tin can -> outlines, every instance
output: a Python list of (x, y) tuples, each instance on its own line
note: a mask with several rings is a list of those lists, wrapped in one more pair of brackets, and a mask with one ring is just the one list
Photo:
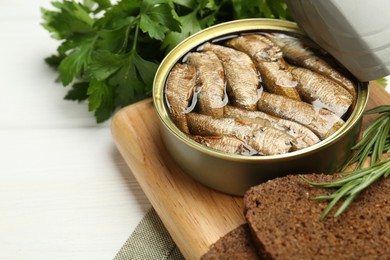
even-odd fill
[(316, 144), (304, 149), (284, 154), (268, 156), (252, 156), (229, 154), (211, 149), (191, 139), (178, 129), (170, 118), (165, 99), (164, 91), (167, 78), (174, 65), (182, 59), (189, 52), (206, 42), (216, 40), (233, 35), (269, 30), (290, 33), (304, 34), (299, 29), (296, 24), (288, 21), (272, 19), (244, 19), (225, 23), (210, 27), (188, 38), (171, 51), (161, 63), (155, 77), (153, 89), (153, 102), (159, 118), (162, 139), (168, 151), (180, 167), (188, 174), (201, 183), (213, 189), (230, 194), (241, 196), (251, 187), (267, 180), (289, 174), (320, 173), (332, 173), (346, 161), (350, 154), (351, 148), (356, 141), (361, 127), (362, 117), (368, 98), (368, 82), (357, 82), (357, 98), (356, 103), (345, 124), (331, 136)]

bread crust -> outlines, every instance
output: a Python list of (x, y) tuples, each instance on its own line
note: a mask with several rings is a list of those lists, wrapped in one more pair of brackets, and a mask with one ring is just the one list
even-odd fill
[(254, 245), (253, 245), (248, 225), (247, 224), (243, 224), (228, 233), (211, 246), (209, 251), (201, 257), (201, 260), (211, 260), (215, 259), (224, 260), (252, 260), (260, 259), (257, 254)]
[[(251, 188), (244, 196), (244, 202), (245, 206), (244, 213), (250, 228), (254, 242), (261, 259), (390, 259), (390, 178), (379, 180), (361, 193), (343, 214), (336, 218), (329, 217), (324, 221), (320, 222), (320, 217), (328, 202), (313, 200), (313, 197), (326, 194), (330, 194), (332, 190), (313, 187), (304, 182), (298, 175), (291, 175), (275, 179)], [(317, 182), (331, 181), (340, 175), (309, 174), (305, 176), (310, 180)]]

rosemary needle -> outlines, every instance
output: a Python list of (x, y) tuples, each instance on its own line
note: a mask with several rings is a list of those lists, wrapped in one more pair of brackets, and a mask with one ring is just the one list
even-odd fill
[[(325, 219), (331, 210), (341, 199), (346, 198), (333, 216), (336, 217), (343, 213), (358, 195), (362, 191), (382, 177), (387, 177), (390, 173), (390, 157), (383, 160), (383, 153), (390, 153), (390, 105), (385, 105), (366, 111), (365, 114), (373, 114), (377, 113), (382, 114), (377, 118), (365, 129), (359, 142), (351, 149), (356, 151), (346, 164), (342, 167), (342, 171), (351, 164), (356, 163), (355, 169), (351, 171), (342, 173), (343, 177), (334, 181), (318, 183), (312, 182), (302, 176), (301, 177), (304, 181), (313, 186), (324, 188), (339, 188), (329, 195), (315, 197), (316, 200), (329, 200), (330, 202), (321, 216), (321, 222)], [(369, 156), (371, 156), (369, 167), (362, 168), (364, 163)]]

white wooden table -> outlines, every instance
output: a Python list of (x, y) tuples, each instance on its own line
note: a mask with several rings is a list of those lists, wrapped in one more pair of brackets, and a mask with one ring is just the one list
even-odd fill
[(150, 204), (117, 150), (112, 140), (109, 121), (99, 125), (95, 123), (93, 115), (88, 112), (86, 103), (76, 103), (62, 99), (68, 90), (55, 81), (57, 74), (44, 63), (44, 58), (54, 53), (58, 45), (40, 25), (41, 21), (40, 7), (51, 7), (49, 0), (0, 0), (0, 259), (112, 259), (149, 208)]

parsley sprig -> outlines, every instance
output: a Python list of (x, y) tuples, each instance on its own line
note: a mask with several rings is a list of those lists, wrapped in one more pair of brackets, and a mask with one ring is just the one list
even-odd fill
[(88, 100), (89, 111), (94, 112), (97, 122), (102, 122), (109, 118), (116, 108), (125, 106), (150, 96), (152, 92), (152, 84), (154, 76), (159, 64), (167, 53), (185, 38), (202, 29), (218, 23), (235, 19), (261, 17), (287, 19), (291, 20), (284, 0), (119, 0), (114, 4), (109, 0), (87, 0), (81, 1), (60, 0), (51, 3), (55, 10), (42, 9), (43, 27), (49, 31), (52, 37), (61, 41), (56, 53), (45, 60), (58, 71), (60, 80), (64, 86), (71, 87), (64, 99), (79, 101)]
[[(338, 189), (329, 195), (319, 196), (315, 197), (316, 200), (330, 200), (330, 202), (319, 219), (324, 220), (332, 209), (341, 199), (345, 198), (341, 205), (332, 216), (337, 217), (345, 211), (358, 195), (376, 181), (383, 177), (388, 177), (390, 173), (390, 157), (383, 159), (383, 153), (390, 153), (390, 106), (385, 106), (380, 106), (365, 112), (365, 114), (375, 114), (377, 113), (382, 114), (377, 118), (365, 129), (359, 142), (351, 148), (356, 151), (349, 161), (344, 165), (343, 169), (352, 164), (356, 163), (354, 170), (342, 173), (343, 177), (335, 181), (318, 183), (310, 181), (301, 175), (301, 177), (304, 181), (315, 187), (328, 188), (336, 188)], [(363, 168), (363, 164), (367, 159), (370, 155), (369, 167)]]

